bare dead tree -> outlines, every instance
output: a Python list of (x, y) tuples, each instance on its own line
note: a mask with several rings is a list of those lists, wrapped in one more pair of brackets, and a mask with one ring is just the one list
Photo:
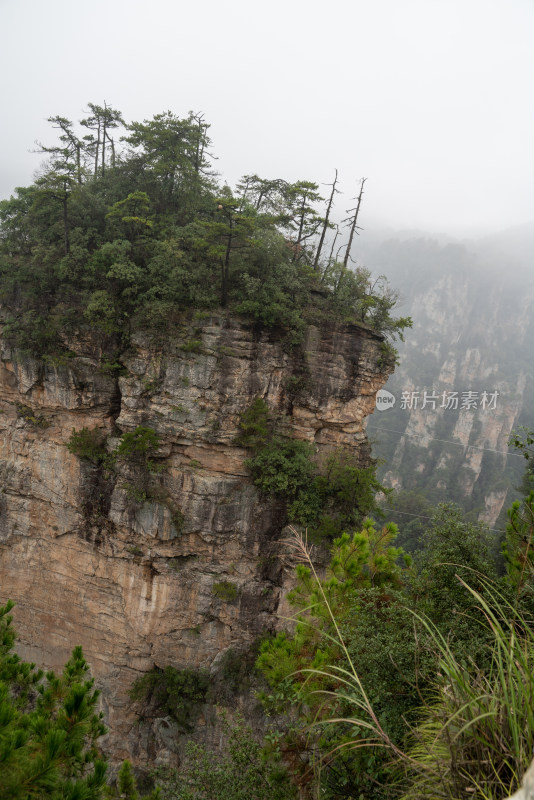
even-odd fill
[(331, 245), (330, 252), (327, 262), (323, 270), (321, 278), (321, 282), (324, 283), (325, 280), (329, 271), (329, 267), (333, 264), (333, 256), (335, 245), (340, 233), (338, 224), (334, 226), (336, 231)]
[(364, 185), (366, 181), (366, 178), (362, 178), (360, 187), (360, 191), (357, 200), (357, 204), (355, 208), (347, 210), (347, 213), (354, 212), (353, 217), (349, 217), (342, 221), (350, 224), (350, 230), (349, 241), (345, 253), (343, 264), (344, 268), (347, 269), (354, 236), (360, 229), (357, 224), (363, 193)]
[(328, 203), (320, 239), (316, 252), (313, 267), (314, 271), (318, 271), (319, 260), (327, 229), (329, 228), (329, 217), (333, 202), (335, 193), (337, 192), (336, 187), (338, 176), (338, 172), (335, 168), (335, 178), (332, 185), (331, 183), (332, 189)]

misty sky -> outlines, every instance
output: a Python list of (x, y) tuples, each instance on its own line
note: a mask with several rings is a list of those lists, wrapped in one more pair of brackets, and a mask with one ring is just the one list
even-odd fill
[(534, 0), (275, 0), (265, 3), (241, 0), (207, 0), (196, 5), (182, 0), (92, 0), (0, 0), (0, 54), (3, 118), (0, 181), (0, 197), (8, 197), (15, 186), (28, 184), (42, 157), (29, 154), (36, 139), (53, 144), (55, 134), (45, 120), (53, 114), (80, 120), (89, 101), (122, 109), (125, 119), (143, 119), (168, 109), (183, 117), (190, 109), (206, 114), (219, 169), (232, 186), (245, 173), (329, 182), (337, 166), (345, 194), (336, 201), (339, 215), (350, 206), (360, 176), (369, 178), (361, 216), (362, 226), (390, 225), (456, 234), (487, 232), (534, 219)]

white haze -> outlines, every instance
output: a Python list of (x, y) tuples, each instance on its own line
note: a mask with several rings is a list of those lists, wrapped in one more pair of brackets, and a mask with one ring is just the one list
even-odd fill
[(0, 181), (0, 198), (31, 181), (40, 157), (29, 153), (35, 139), (51, 143), (55, 137), (45, 118), (58, 114), (79, 120), (88, 101), (120, 108), (127, 119), (143, 119), (168, 108), (180, 116), (191, 110), (203, 112), (210, 123), (217, 168), (232, 185), (245, 173), (329, 182), (337, 166), (345, 194), (337, 199), (339, 216), (349, 206), (360, 176), (368, 179), (361, 221), (367, 229), (377, 226), (408, 227), (455, 234), (488, 233), (534, 218), (534, 136), (533, 69), (534, 2), (530, 0), (290, 0), (259, 3), (241, 0), (208, 0), (196, 5), (175, 0), (94, 0), (89, 4), (73, 0), (0, 0), (0, 21), (3, 118)]

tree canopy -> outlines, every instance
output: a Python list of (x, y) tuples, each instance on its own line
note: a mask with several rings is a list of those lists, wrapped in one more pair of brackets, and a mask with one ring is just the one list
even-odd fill
[(5, 334), (15, 347), (40, 355), (61, 351), (68, 335), (86, 326), (100, 331), (116, 348), (124, 345), (133, 326), (164, 331), (184, 310), (227, 308), (250, 319), (260, 327), (278, 328), (293, 345), (301, 339), (306, 321), (321, 319), (349, 320), (366, 324), (393, 340), (412, 321), (391, 315), (397, 297), (383, 278), (373, 282), (369, 270), (347, 268), (348, 252), (343, 263), (326, 254), (325, 239), (334, 192), (323, 212), (318, 184), (308, 181), (290, 182), (247, 175), (232, 189), (214, 172), (209, 127), (200, 113), (181, 118), (168, 111), (141, 122), (125, 122), (120, 110), (92, 104), (79, 124), (59, 115), (48, 118), (57, 136), (56, 144), (39, 144), (39, 151), (48, 157), (33, 185), (18, 189), (10, 199), (0, 202), (0, 300), (7, 310)]

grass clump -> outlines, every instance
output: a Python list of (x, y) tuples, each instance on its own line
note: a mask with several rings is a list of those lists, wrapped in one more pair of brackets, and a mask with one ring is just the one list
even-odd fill
[(236, 600), (239, 594), (238, 586), (229, 581), (225, 580), (213, 584), (212, 589), (213, 594), (219, 599), (225, 602), (232, 602)]
[(16, 408), (17, 416), (36, 427), (47, 429), (51, 424), (43, 415), (35, 413), (30, 407), (23, 404), (17, 403)]
[(196, 339), (192, 339), (180, 346), (181, 350), (186, 353), (198, 354), (202, 353), (203, 348), (203, 344), (201, 340)]
[(427, 621), (423, 620), (439, 654), (439, 672), (435, 684), (434, 698), (425, 704), (421, 720), (413, 732), (407, 755), (406, 771), (410, 786), (402, 797), (406, 800), (436, 797), (435, 791), (440, 787), (440, 796), (452, 800), (471, 797), (498, 800), (509, 797), (518, 787), (531, 761), (534, 748), (534, 631), (531, 623), (498, 590), (494, 584), (486, 582), (483, 594), (460, 581), (473, 597), (484, 618), (484, 624), (492, 635), (490, 668), (483, 670), (473, 661), (466, 663), (458, 659), (445, 638)]

